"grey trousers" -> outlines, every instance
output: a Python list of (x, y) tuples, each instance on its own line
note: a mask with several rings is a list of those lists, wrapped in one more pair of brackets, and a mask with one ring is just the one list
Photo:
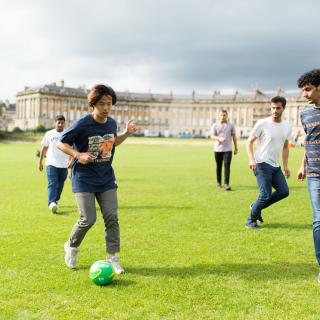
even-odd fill
[(75, 224), (72, 230), (69, 241), (71, 247), (79, 247), (87, 232), (94, 224), (96, 221), (96, 212), (95, 199), (97, 199), (104, 220), (105, 228), (105, 233), (106, 249), (108, 253), (120, 252), (120, 235), (117, 208), (118, 210), (117, 193), (117, 189), (112, 189), (99, 193), (75, 193), (75, 196), (80, 215), (79, 219)]

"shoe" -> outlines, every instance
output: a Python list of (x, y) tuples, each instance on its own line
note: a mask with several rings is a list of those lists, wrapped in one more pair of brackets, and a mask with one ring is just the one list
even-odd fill
[(79, 248), (77, 247), (70, 247), (69, 241), (64, 244), (65, 256), (65, 262), (68, 267), (73, 269), (77, 267), (77, 257), (79, 250)]
[(125, 273), (125, 270), (120, 266), (119, 261), (119, 257), (117, 256), (113, 256), (109, 258), (106, 259), (108, 260), (111, 264), (115, 273), (117, 274), (121, 274)]
[(317, 278), (318, 283), (320, 284), (320, 271)]
[[(257, 220), (261, 223), (264, 223), (264, 221), (261, 215), (261, 212), (258, 217), (257, 216)], [(249, 206), (251, 212), (253, 204), (251, 204)]]
[(255, 222), (247, 222), (245, 225), (246, 228), (250, 229), (254, 229), (258, 230), (263, 228), (260, 226)]
[(223, 188), (222, 187), (221, 183), (217, 183), (217, 187), (219, 188)]
[(52, 213), (57, 213), (58, 209), (58, 205), (54, 202), (51, 202), (49, 205), (49, 209), (50, 209)]
[(224, 187), (226, 191), (231, 191), (231, 188), (229, 184), (225, 184)]

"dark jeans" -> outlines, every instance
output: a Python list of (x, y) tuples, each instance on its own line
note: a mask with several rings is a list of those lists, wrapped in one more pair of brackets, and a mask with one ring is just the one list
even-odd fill
[[(248, 223), (255, 222), (261, 215), (261, 210), (268, 207), (274, 203), (279, 201), (284, 198), (288, 197), (289, 193), (288, 185), (280, 167), (274, 167), (264, 162), (262, 163), (258, 163), (256, 169), (255, 174), (260, 194), (257, 199), (252, 205), (251, 212), (248, 218)], [(276, 189), (272, 192), (272, 188)]]
[(313, 211), (313, 235), (314, 243), (316, 258), (318, 262), (319, 266), (320, 264), (320, 178), (318, 177), (308, 177), (308, 190), (311, 203)]
[(229, 151), (225, 152), (215, 152), (216, 170), (217, 183), (221, 184), (222, 166), (223, 162), (224, 164), (224, 184), (229, 184), (230, 176), (230, 168), (232, 156), (232, 151)]
[(47, 167), (46, 165), (46, 170), (48, 182), (48, 204), (59, 201), (68, 172), (68, 168), (59, 168), (49, 165)]

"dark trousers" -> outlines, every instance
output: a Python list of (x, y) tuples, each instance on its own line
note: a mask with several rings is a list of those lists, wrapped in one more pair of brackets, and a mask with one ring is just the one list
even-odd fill
[(223, 162), (224, 164), (224, 184), (229, 184), (230, 176), (230, 168), (232, 156), (232, 151), (228, 151), (226, 152), (215, 152), (216, 167), (216, 171), (217, 183), (221, 184), (222, 166)]
[[(248, 219), (248, 223), (255, 222), (261, 215), (261, 210), (266, 208), (275, 203), (289, 196), (289, 191), (287, 183), (285, 178), (280, 167), (274, 167), (268, 164), (263, 162), (257, 164), (255, 174), (257, 182), (259, 189), (259, 195), (256, 201), (252, 205), (251, 211)], [(272, 190), (273, 187), (275, 191)]]

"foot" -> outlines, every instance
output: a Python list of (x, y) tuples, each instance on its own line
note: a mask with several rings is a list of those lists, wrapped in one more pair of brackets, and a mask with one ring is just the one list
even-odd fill
[(77, 247), (70, 247), (70, 246), (69, 242), (66, 242), (64, 246), (65, 254), (65, 262), (68, 267), (73, 269), (77, 267), (77, 257), (79, 250), (79, 248)]
[(49, 205), (49, 209), (50, 209), (52, 213), (57, 213), (58, 209), (58, 205), (54, 202), (51, 202)]
[(221, 183), (217, 183), (217, 187), (219, 188), (223, 188), (222, 187)]
[[(261, 213), (260, 213), (257, 218), (257, 219), (260, 223), (264, 223), (264, 221), (261, 215)], [(249, 206), (251, 212), (253, 204), (251, 204)]]
[(108, 260), (111, 264), (115, 273), (117, 274), (121, 274), (125, 273), (125, 270), (120, 266), (119, 261), (119, 257), (117, 256), (112, 256), (108, 258), (107, 257), (107, 262)]
[(225, 184), (224, 187), (226, 191), (231, 191), (231, 188), (229, 184)]
[(245, 225), (246, 228), (250, 229), (254, 229), (258, 230), (263, 228), (261, 227), (256, 223), (258, 222), (247, 222)]
[(320, 284), (320, 271), (317, 278), (318, 283)]

